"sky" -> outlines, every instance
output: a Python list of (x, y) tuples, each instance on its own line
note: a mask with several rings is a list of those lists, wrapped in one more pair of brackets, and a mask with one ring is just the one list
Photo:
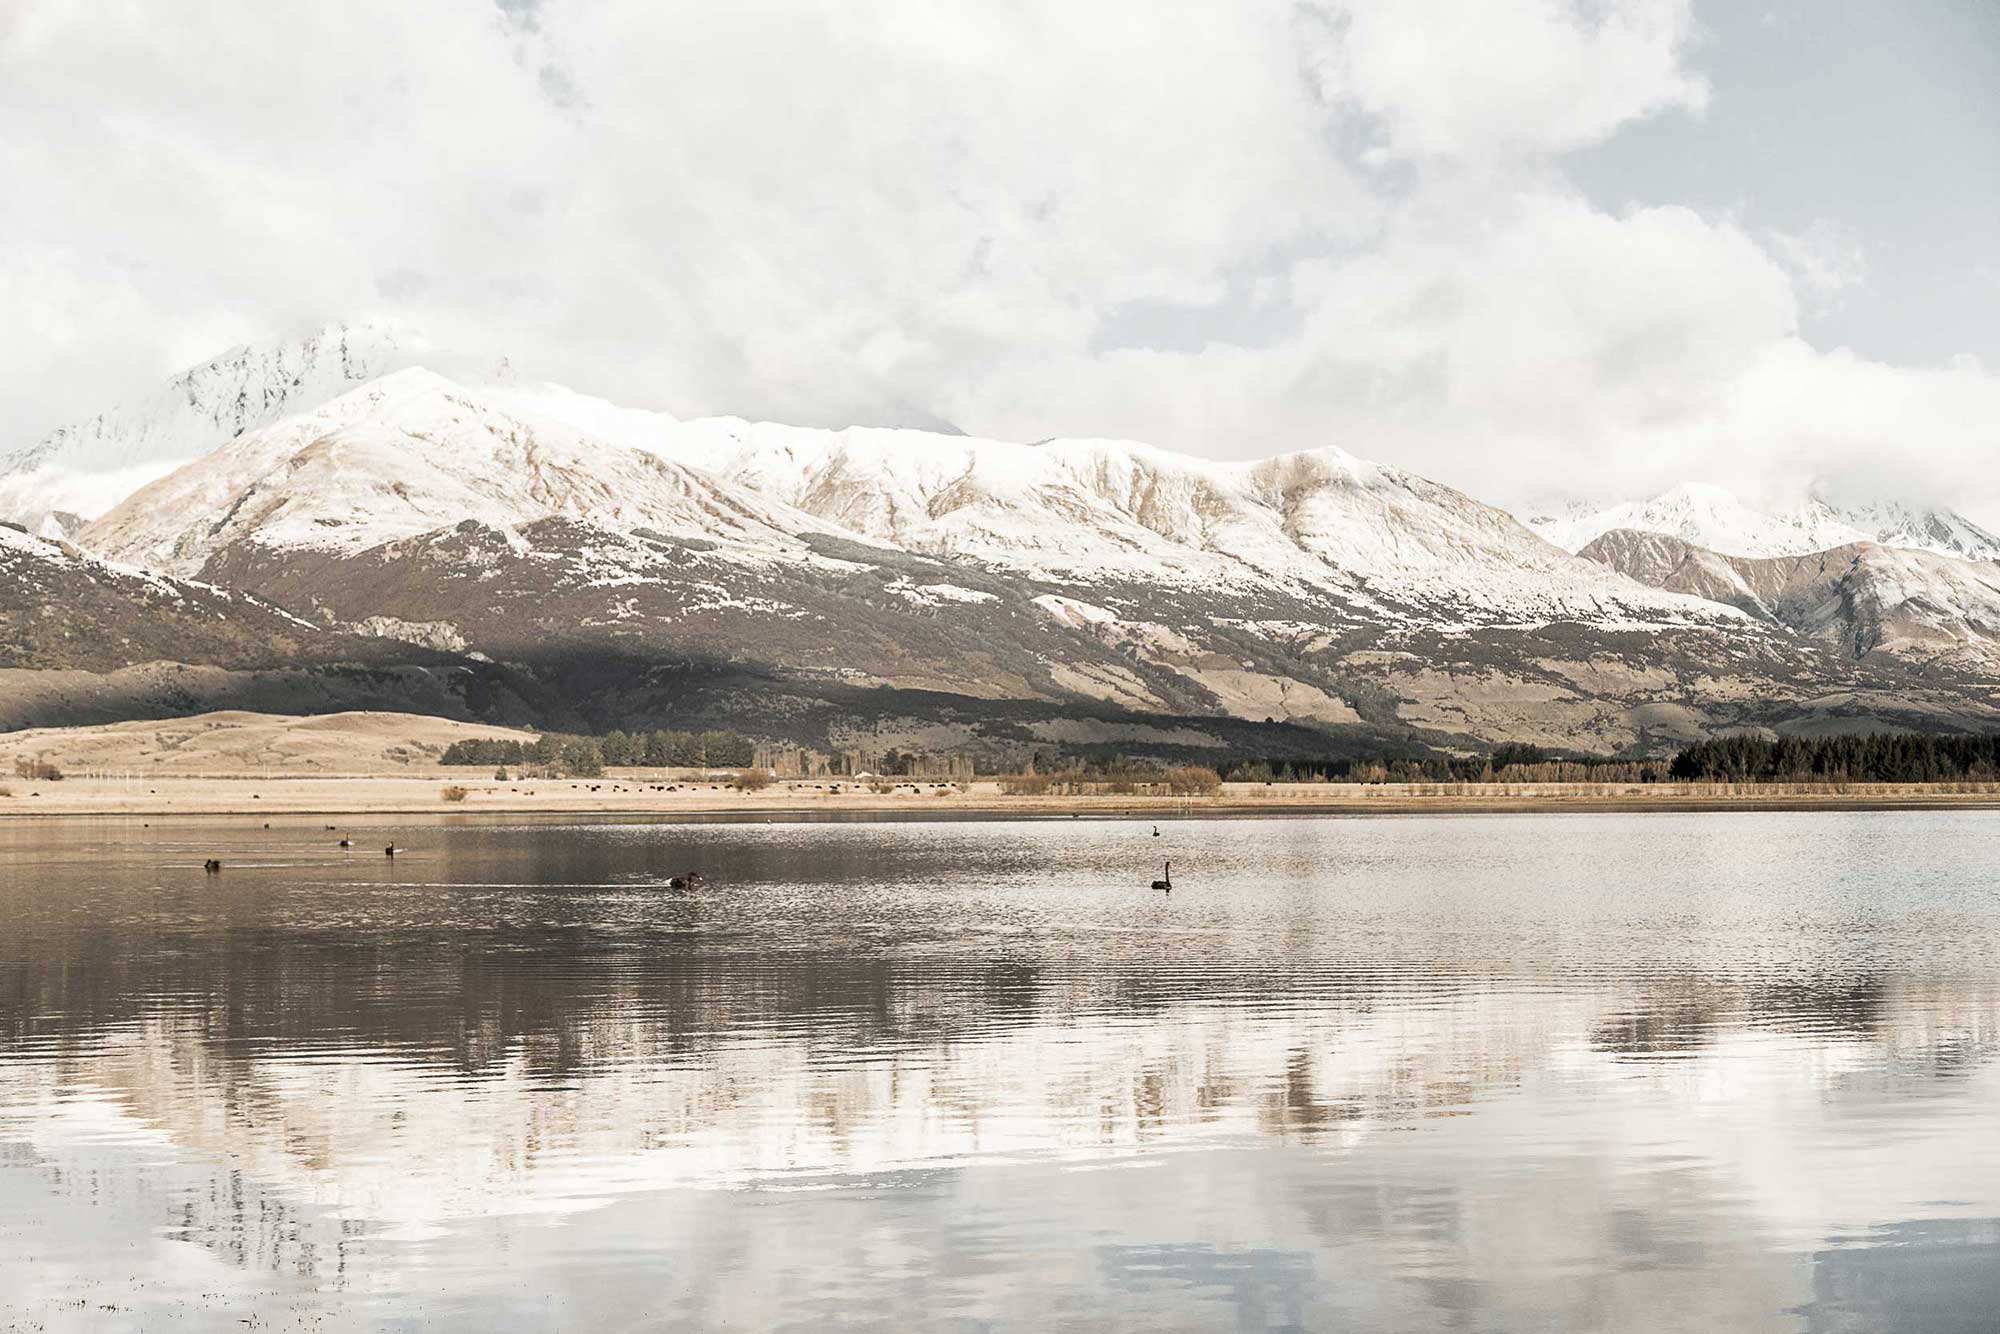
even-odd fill
[(2000, 5), (1981, 0), (1098, 0), (659, 3), (655, 0), (264, 0), (254, 5), (96, 0), (0, 0), (0, 450), (27, 443), (233, 345), (295, 335), (334, 320), (400, 320), (437, 345), (510, 359), (520, 373), (676, 415), (939, 427), (1010, 439), (1114, 435), (1229, 460), (1333, 444), (1515, 506), (1635, 497), (1686, 480), (1718, 482), (1773, 505), (1813, 486), (1839, 497), (1943, 501), (2000, 524)]

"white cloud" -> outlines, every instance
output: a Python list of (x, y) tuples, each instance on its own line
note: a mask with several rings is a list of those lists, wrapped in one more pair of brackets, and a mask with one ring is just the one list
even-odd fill
[(1329, 99), (1352, 102), (1382, 123), (1384, 154), (1480, 160), (1574, 148), (1599, 141), (1628, 121), (1667, 109), (1700, 110), (1708, 97), (1705, 83), (1682, 67), (1681, 54), (1695, 32), (1689, 0), (1328, 0), (1323, 9), (1339, 39), (1328, 47), (1322, 78)]
[(1622, 490), (1680, 479), (1854, 468), (1918, 442), (1938, 478), (1986, 471), (1996, 381), (1974, 368), (1910, 372), (1815, 351), (1798, 336), (1798, 302), (1832, 299), (1862, 272), (1839, 231), (1755, 238), (1730, 219), (1667, 206), (1608, 213), (1567, 183), (1560, 155), (1649, 116), (1699, 112), (1708, 92), (1685, 62), (1697, 35), (1684, 0), (1100, 0), (1096, 2), (659, 5), (642, 0), (485, 5), (449, 0), (203, 7), (24, 0), (0, 24), (0, 333), (0, 431), (17, 438), (90, 410), (225, 343), (374, 314), (404, 319), (441, 345), (510, 353), (526, 372), (675, 413), (732, 412), (814, 422), (949, 420), (983, 434), (1125, 434), (1237, 457), (1335, 442), (1507, 501), (1548, 489)]

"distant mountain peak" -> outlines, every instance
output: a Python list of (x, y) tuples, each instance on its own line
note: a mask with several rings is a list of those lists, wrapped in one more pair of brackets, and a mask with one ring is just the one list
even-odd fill
[(2000, 561), (2000, 539), (1961, 515), (1946, 509), (1889, 500), (1841, 505), (1815, 493), (1775, 512), (1747, 506), (1729, 488), (1689, 481), (1649, 499), (1600, 507), (1573, 506), (1532, 516), (1526, 521), (1535, 532), (1566, 550), (1581, 551), (1604, 534), (1623, 529), (1664, 534), (1725, 556), (1759, 558), (1804, 555), (1863, 542), (1975, 560)]
[(356, 386), (424, 358), (431, 348), (416, 332), (389, 320), (328, 324), (296, 337), (235, 347), (176, 375), (158, 388), (49, 434), (0, 458), (0, 514), (18, 518), (65, 510), (94, 518), (142, 484), (257, 427), (316, 406)]

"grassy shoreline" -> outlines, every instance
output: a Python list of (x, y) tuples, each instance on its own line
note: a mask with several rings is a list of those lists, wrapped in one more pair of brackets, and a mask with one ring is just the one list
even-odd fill
[[(537, 814), (810, 816), (819, 814), (1028, 815), (1164, 818), (1186, 815), (1298, 815), (1790, 810), (2000, 809), (2000, 783), (1888, 784), (1225, 784), (1220, 795), (1190, 798), (1143, 794), (1005, 795), (994, 780), (981, 780), (942, 790), (921, 779), (884, 794), (843, 782), (838, 794), (829, 790), (830, 780), (782, 781), (757, 792), (736, 791), (718, 782), (619, 776), (588, 780), (481, 781), (449, 769), (421, 773), (326, 775), (145, 777), (72, 776), (56, 782), (11, 781), (12, 796), (0, 797), (0, 819), (30, 817), (308, 816)], [(463, 801), (448, 801), (440, 794), (452, 784), (467, 788)], [(653, 790), (671, 781), (676, 791)]]

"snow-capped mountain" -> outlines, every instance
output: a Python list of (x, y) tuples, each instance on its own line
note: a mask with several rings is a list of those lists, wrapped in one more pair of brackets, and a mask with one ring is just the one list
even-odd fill
[(1508, 515), (1436, 483), (1329, 448), (1246, 463), (1217, 463), (1123, 440), (1058, 440), (1032, 445), (896, 430), (827, 431), (718, 419), (685, 423), (664, 449), (869, 538), (933, 556), (976, 559), (1036, 577), (1091, 583), (1132, 580), (1214, 590), (1273, 588), (1331, 593), (1381, 617), (1538, 623), (1569, 617), (1680, 621), (1686, 606), (1633, 601), (1629, 587), (1606, 581), (1537, 540)]
[(1545, 539), (1567, 550), (1580, 552), (1599, 537), (1616, 529), (1660, 533), (1722, 555), (1758, 558), (1811, 554), (1864, 541), (1976, 560), (2000, 560), (2000, 538), (1951, 510), (1892, 501), (1837, 505), (1815, 495), (1777, 512), (1755, 509), (1722, 487), (1689, 483), (1647, 500), (1600, 507), (1576, 503), (1527, 518), (1528, 525)]
[(314, 407), (355, 386), (423, 359), (431, 351), (422, 339), (392, 324), (329, 325), (300, 338), (236, 348), (178, 375), (158, 390), (0, 454), (0, 516), (37, 528), (53, 513), (96, 517), (140, 485), (214, 449), (245, 431)]
[(1035, 580), (1102, 587), (1126, 583), (1201, 592), (1303, 596), (1331, 602), (1368, 621), (1445, 626), (1582, 619), (1605, 624), (1675, 624), (1714, 619), (1712, 607), (1643, 589), (1540, 542), (1507, 514), (1440, 485), (1329, 449), (1237, 465), (1205, 461), (1126, 441), (1065, 441), (1028, 445), (900, 430), (820, 430), (717, 420), (681, 423), (555, 389), (470, 388), (416, 367), (389, 375), (307, 412), (243, 434), (222, 448), (139, 491), (84, 531), (85, 544), (119, 558), (191, 576), (232, 545), (348, 553), (466, 521), (501, 529), (567, 516), (618, 531), (639, 527), (792, 559), (808, 558), (801, 534), (839, 534), (891, 549), (1011, 571)]
[(1715, 553), (1663, 534), (1626, 529), (1602, 534), (1582, 553), (1652, 586), (1709, 598), (1802, 634), (1829, 641), (1857, 657), (1877, 651), (1957, 655), (1988, 666), (2000, 660), (2000, 565), (1867, 541), (1802, 555), (1754, 558)]
[(1839, 521), (1860, 529), (1882, 545), (1981, 561), (2000, 562), (2000, 538), (1967, 518), (1948, 509), (1890, 501), (1825, 506)]
[[(1837, 701), (1841, 717), (1985, 719), (1994, 711), (1946, 666), (1924, 680), (1879, 653), (1861, 662), (1783, 616), (1722, 556), (1704, 580), (1668, 580), (1564, 552), (1494, 508), (1429, 480), (1329, 449), (1223, 464), (1122, 440), (1057, 440), (1034, 445), (908, 430), (804, 428), (636, 411), (553, 386), (458, 378), (410, 365), (351, 385), (345, 374), (298, 377), (294, 407), (267, 420), (215, 419), (216, 446), (134, 491), (82, 530), (80, 543), (111, 558), (254, 596), (385, 655), (427, 652), (501, 674), (465, 699), (501, 692), (565, 726), (731, 725), (832, 748), (857, 735), (921, 746), (1065, 744), (1289, 748), (1416, 743), (1416, 737), (1508, 739), (1609, 751), (1736, 726), (1796, 725)], [(1656, 519), (1774, 541), (1727, 493), (1687, 488)], [(1823, 515), (1800, 515), (1780, 547), (1851, 535)], [(1975, 636), (1984, 612), (1960, 618)]]
[(503, 530), (557, 515), (620, 528), (641, 527), (798, 558), (810, 555), (797, 537), (829, 526), (662, 456), (606, 442), (550, 414), (518, 415), (486, 397), (420, 367), (391, 373), (299, 415), (244, 433), (213, 452), (134, 493), (83, 532), (84, 544), (109, 556), (184, 575), (198, 574), (214, 555), (243, 542), (269, 549), (349, 554), (465, 521)]
[[(136, 492), (84, 531), (85, 543), (118, 558), (255, 592), (326, 623), (529, 665), (542, 680), (565, 679), (579, 661), (736, 662), (853, 689), (916, 689), (979, 698), (1091, 701), (1152, 712), (1364, 726), (1355, 702), (1416, 662), (1408, 653), (1349, 659), (1347, 649), (1406, 635), (1539, 634), (1561, 624), (1586, 637), (1686, 628), (1755, 636), (1734, 610), (1645, 586), (1547, 545), (1502, 512), (1423, 479), (1327, 450), (1238, 465), (1207, 462), (1124, 441), (1069, 441), (1033, 446), (907, 431), (824, 431), (636, 413), (552, 387), (467, 386), (414, 367), (379, 378), (310, 410), (253, 430)], [(1436, 651), (1434, 661), (1493, 649), (1467, 640)], [(1477, 712), (1459, 702), (1444, 715), (1463, 722)]]
[(1756, 557), (1804, 554), (1870, 539), (1868, 533), (1849, 525), (1825, 507), (1805, 505), (1784, 514), (1772, 514), (1748, 506), (1723, 487), (1688, 482), (1650, 500), (1627, 503), (1580, 515), (1536, 517), (1530, 524), (1542, 537), (1566, 550), (1580, 551), (1604, 533), (1622, 529), (1661, 533), (1721, 554)]

